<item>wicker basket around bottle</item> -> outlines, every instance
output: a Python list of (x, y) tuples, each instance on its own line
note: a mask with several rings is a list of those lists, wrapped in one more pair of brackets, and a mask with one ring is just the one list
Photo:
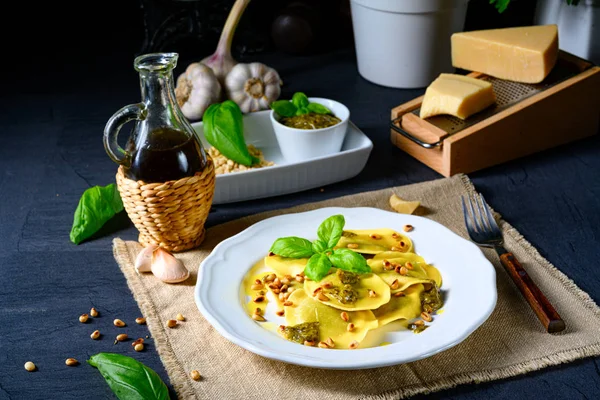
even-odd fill
[(215, 183), (214, 165), (209, 157), (206, 166), (203, 171), (193, 176), (161, 183), (149, 183), (131, 180), (124, 175), (123, 166), (119, 167), (116, 177), (117, 185), (127, 214), (140, 233), (138, 240), (142, 245), (156, 244), (171, 252), (178, 252), (194, 248), (200, 245), (204, 238), (205, 232), (204, 226), (210, 210), (213, 198)]

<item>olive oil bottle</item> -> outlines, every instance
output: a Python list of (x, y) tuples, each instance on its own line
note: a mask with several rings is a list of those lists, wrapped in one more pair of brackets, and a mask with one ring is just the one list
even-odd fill
[[(173, 72), (179, 56), (175, 53), (155, 53), (137, 57), (133, 66), (139, 72), (142, 102), (125, 106), (112, 116), (107, 123), (104, 132), (104, 146), (109, 156), (123, 167), (124, 175), (131, 180), (149, 183), (165, 182), (195, 175), (203, 170), (207, 164), (206, 154), (192, 127), (184, 116), (179, 107), (174, 93)], [(131, 135), (127, 143), (126, 149), (122, 149), (116, 141), (121, 126), (133, 119), (135, 124)]]

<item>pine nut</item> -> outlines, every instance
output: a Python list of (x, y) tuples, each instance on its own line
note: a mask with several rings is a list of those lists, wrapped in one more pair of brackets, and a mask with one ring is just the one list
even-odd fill
[(296, 281), (302, 283), (304, 282), (304, 277), (300, 275), (296, 275), (295, 278)]
[(180, 321), (184, 321), (187, 319), (180, 313), (178, 313), (176, 317), (176, 320)]
[(257, 296), (252, 300), (257, 303), (262, 302), (265, 300), (265, 296), (263, 295), (259, 295)]
[(24, 364), (24, 368), (28, 371), (31, 372), (36, 370), (36, 367), (34, 363), (30, 361), (29, 361)]
[(332, 287), (333, 286), (331, 282), (327, 282), (321, 285), (320, 286), (324, 289), (328, 289)]
[(348, 322), (349, 320), (349, 316), (346, 311), (342, 312), (341, 312), (340, 316), (343, 321)]
[(347, 326), (347, 331), (351, 332), (352, 331), (355, 329), (355, 325), (353, 323), (349, 323)]
[(413, 265), (409, 262), (406, 262), (405, 266), (408, 270), (412, 270), (414, 269)]
[(67, 358), (65, 362), (66, 365), (69, 366), (75, 366), (79, 364), (79, 363), (76, 359), (72, 358)]
[(409, 232), (413, 230), (413, 226), (411, 225), (405, 225), (403, 228), (403, 229), (405, 232)]
[(281, 292), (286, 292), (288, 290), (288, 286), (289, 285), (285, 284), (283, 285), (282, 285), (281, 289), (280, 287)]
[(279, 300), (283, 302), (284, 300), (285, 302), (285, 293), (279, 293), (279, 297), (278, 295)]
[(406, 267), (402, 266), (399, 270), (399, 274), (404, 276), (408, 274), (408, 269)]
[(350, 349), (356, 349), (358, 347), (359, 343), (356, 341), (352, 341), (349, 346)]
[(392, 284), (390, 286), (391, 289), (394, 290), (398, 289), (400, 285), (398, 280), (396, 280), (398, 279), (394, 280)]
[(314, 346), (315, 344), (315, 342), (313, 341), (304, 341), (304, 345), (307, 346)]
[(273, 285), (274, 285), (279, 288), (282, 286), (281, 280), (277, 277), (273, 280)]
[(262, 284), (258, 285), (260, 284), (253, 284), (252, 286), (251, 284), (251, 289), (254, 290), (260, 290), (264, 287), (263, 286)]
[(382, 263), (384, 267), (389, 266), (391, 265), (390, 261), (386, 259), (385, 258), (382, 262)]
[(318, 347), (321, 348), (329, 348), (329, 347), (325, 342), (321, 341), (318, 343)]
[(377, 240), (381, 239), (381, 235), (375, 234), (370, 234), (370, 236), (369, 234), (370, 238), (373, 238), (371, 239)]
[(287, 301), (283, 303), (283, 305), (289, 307), (289, 306), (293, 306), (293, 302), (291, 301)]
[(90, 316), (95, 317), (97, 317), (99, 314), (97, 310), (93, 307), (92, 307), (90, 311)]
[(263, 312), (261, 308), (259, 307), (258, 307), (254, 310), (254, 314), (261, 315), (263, 314)]
[(144, 339), (143, 338), (139, 338), (137, 339), (130, 344), (132, 345), (130, 346), (135, 347), (135, 345), (142, 343), (144, 343)]
[(394, 233), (393, 232), (391, 236), (393, 236), (391, 237), (395, 239), (398, 238), (398, 234), (395, 232)]
[(335, 343), (331, 337), (328, 337), (326, 341), (324, 342), (331, 348), (335, 347)]
[(276, 254), (272, 252), (269, 252), (268, 255), (270, 257), (274, 256)]
[(405, 247), (405, 242), (401, 241), (400, 240), (399, 244), (401, 248)]
[(281, 281), (283, 285), (287, 285), (289, 286), (291, 282), (289, 277), (284, 277)]
[(123, 321), (119, 319), (115, 319), (113, 322), (114, 326), (121, 327), (127, 326), (126, 325)]
[(426, 321), (429, 322), (433, 321), (432, 320), (432, 318), (430, 314), (426, 312), (422, 312), (421, 314), (421, 318)]
[(351, 249), (355, 249), (359, 248), (359, 245), (355, 243), (349, 243), (348, 245), (347, 243), (347, 248)]
[(282, 291), (278, 288), (274, 288), (276, 289), (272, 289), (272, 291), (274, 294), (278, 294)]
[(134, 346), (134, 350), (137, 352), (140, 352), (144, 350), (144, 345), (143, 343), (139, 343)]
[(199, 381), (201, 379), (201, 375), (200, 375), (199, 371), (195, 370), (192, 370), (190, 373), (190, 375), (191, 379), (195, 381)]
[(296, 290), (297, 289), (293, 287), (289, 287), (291, 288), (288, 288), (287, 293), (290, 294)]
[(128, 339), (128, 335), (126, 334), (120, 334), (116, 336), (116, 340), (120, 342), (124, 341)]
[(317, 287), (313, 292), (313, 296), (316, 296), (317, 294), (318, 293), (324, 289), (321, 287)]
[(95, 340), (99, 339), (100, 335), (100, 331), (98, 330), (96, 330), (90, 335), (91, 339)]
[(413, 323), (416, 326), (422, 326), (424, 325), (424, 321), (422, 320), (418, 320)]
[(261, 280), (259, 279), (255, 279), (254, 284), (258, 285), (262, 285), (263, 284)]
[(401, 292), (397, 292), (392, 295), (395, 297), (402, 297), (406, 294), (404, 292), (400, 291)]
[(171, 328), (175, 328), (173, 327), (177, 326), (177, 321), (172, 319), (167, 321), (167, 327)]
[(369, 297), (373, 298), (377, 297), (377, 295), (375, 291), (371, 290), (369, 290), (368, 293)]
[(317, 298), (321, 301), (329, 301), (329, 298), (321, 292), (319, 292), (317, 296)]
[(137, 317), (139, 318), (136, 318), (135, 322), (140, 325), (142, 325), (146, 323), (146, 318), (142, 317)]
[(263, 278), (265, 283), (270, 282), (272, 282), (276, 277), (276, 275), (272, 273), (267, 275)]
[(88, 314), (82, 314), (79, 318), (79, 322), (84, 323), (86, 323), (87, 322), (89, 317)]
[(253, 314), (252, 317), (253, 320), (258, 321), (266, 321), (265, 319), (262, 315), (258, 314)]
[(285, 312), (285, 310), (278, 310), (277, 312), (276, 310), (276, 315), (280, 316), (284, 316)]

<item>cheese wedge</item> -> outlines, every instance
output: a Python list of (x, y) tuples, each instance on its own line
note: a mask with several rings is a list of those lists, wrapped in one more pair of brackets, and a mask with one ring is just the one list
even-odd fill
[(558, 30), (556, 25), (533, 26), (456, 33), (451, 36), (452, 62), (454, 67), (480, 72), (497, 78), (526, 83), (538, 83), (544, 80), (556, 63), (558, 52)]
[(442, 114), (449, 114), (464, 119), (486, 108), (495, 103), (495, 96), (492, 86), (489, 82), (465, 76), (452, 74), (446, 74), (442, 73), (427, 89), (420, 110), (420, 117), (425, 118)]

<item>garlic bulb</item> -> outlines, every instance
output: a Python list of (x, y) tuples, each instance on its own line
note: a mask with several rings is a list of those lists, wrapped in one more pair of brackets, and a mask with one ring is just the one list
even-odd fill
[(135, 266), (136, 271), (138, 274), (142, 272), (151, 272), (151, 268), (152, 256), (153, 252), (157, 249), (158, 246), (151, 244), (140, 251), (136, 257)]
[(186, 69), (178, 78), (175, 93), (178, 103), (185, 117), (191, 120), (200, 120), (208, 106), (220, 100), (221, 96), (221, 86), (212, 69), (204, 64), (198, 63), (192, 63)]
[(204, 58), (201, 62), (211, 68), (220, 82), (223, 83), (225, 78), (237, 62), (232, 56), (231, 51), (233, 36), (243, 13), (250, 2), (250, 0), (236, 0), (229, 14), (219, 40), (215, 53), (208, 57)]
[(184, 281), (190, 276), (189, 271), (185, 268), (184, 264), (170, 253), (162, 248), (158, 247), (152, 254), (152, 259), (151, 270), (154, 275), (161, 280), (167, 283), (176, 283)]
[(237, 64), (226, 77), (225, 82), (225, 88), (228, 98), (236, 102), (244, 114), (245, 113), (268, 109), (270, 104), (278, 98), (281, 92), (280, 87), (282, 83), (278, 73), (273, 69), (261, 63), (252, 63), (248, 64)]

